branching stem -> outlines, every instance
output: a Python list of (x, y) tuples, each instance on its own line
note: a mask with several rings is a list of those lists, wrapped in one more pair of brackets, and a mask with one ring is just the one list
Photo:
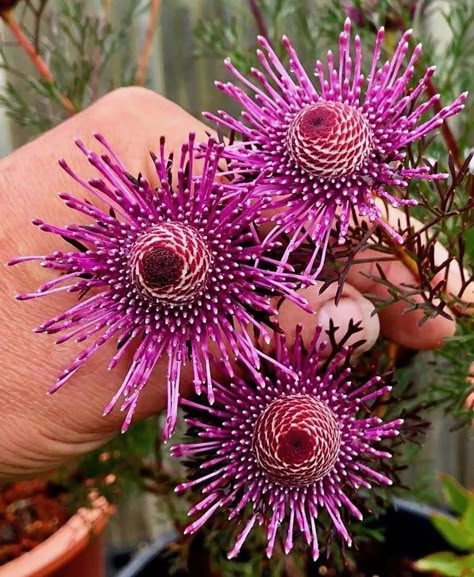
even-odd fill
[(252, 13), (258, 33), (268, 39), (268, 33), (262, 12), (258, 4), (257, 0), (249, 0), (249, 7)]
[(139, 86), (143, 86), (145, 81), (147, 69), (148, 69), (152, 44), (160, 9), (160, 0), (151, 0), (150, 17), (145, 36), (145, 39), (141, 55), (138, 63), (137, 72), (135, 78), (135, 84)]
[(418, 281), (420, 277), (419, 272), (419, 268), (417, 262), (412, 258), (404, 247), (392, 239), (389, 240), (398, 258), (410, 271), (414, 276), (417, 281)]
[[(16, 39), (18, 43), (30, 59), (38, 72), (43, 79), (52, 86), (55, 87), (56, 82), (53, 74), (45, 62), (38, 53), (35, 47), (22, 30), (12, 10), (0, 12), (0, 16), (6, 24)], [(70, 99), (65, 95), (56, 89), (57, 96), (62, 104), (71, 115), (75, 114), (76, 110)]]
[[(441, 132), (448, 149), (451, 153), (457, 169), (461, 169), (463, 165), (462, 159), (457, 142), (446, 120), (445, 119), (441, 127)], [(431, 78), (429, 79), (426, 85), (427, 93), (430, 98), (437, 94), (437, 90)], [(440, 100), (438, 100), (434, 105), (434, 109), (437, 113), (441, 111), (442, 107)]]

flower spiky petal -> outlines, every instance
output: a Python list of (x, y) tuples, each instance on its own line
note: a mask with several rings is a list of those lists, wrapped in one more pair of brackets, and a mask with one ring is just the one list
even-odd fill
[[(294, 538), (298, 532), (309, 546), (315, 559), (319, 556), (317, 530), (318, 516), (323, 510), (327, 513), (337, 534), (350, 546), (352, 539), (344, 519), (348, 515), (361, 520), (362, 514), (353, 501), (361, 488), (370, 489), (372, 484), (389, 485), (393, 482), (387, 475), (377, 470), (381, 462), (392, 456), (385, 448), (379, 445), (381, 441), (398, 435), (402, 419), (383, 422), (375, 413), (376, 402), (391, 390), (379, 375), (362, 384), (352, 383), (349, 362), (351, 351), (345, 348), (333, 351), (332, 355), (321, 367), (322, 353), (328, 344), (320, 342), (321, 329), (317, 330), (311, 347), (305, 352), (302, 341), (302, 327), (297, 327), (295, 345), (290, 348), (282, 335), (277, 336), (274, 355), (279, 364), (263, 364), (261, 371), (265, 386), (261, 386), (251, 377), (234, 377), (230, 384), (215, 383), (215, 404), (211, 407), (189, 400), (181, 400), (188, 414), (187, 422), (191, 428), (186, 442), (171, 447), (174, 457), (185, 457), (193, 479), (178, 486), (178, 492), (200, 486), (203, 497), (188, 513), (199, 516), (186, 529), (187, 534), (195, 532), (219, 509), (225, 509), (230, 519), (240, 520), (241, 531), (228, 557), (236, 556), (255, 524), (265, 525), (267, 533), (267, 555), (271, 557), (278, 531), (283, 531), (284, 550), (288, 553), (293, 547)], [(285, 365), (293, 369), (291, 373), (282, 369)]]
[(316, 61), (315, 72), (319, 86), (315, 86), (303, 67), (293, 46), (285, 36), (282, 41), (289, 57), (288, 71), (265, 38), (258, 37), (262, 49), (257, 52), (262, 70), (252, 69), (250, 79), (240, 72), (227, 59), (226, 67), (244, 87), (218, 82), (216, 87), (243, 106), (242, 121), (223, 111), (205, 117), (242, 135), (243, 142), (235, 141), (224, 152), (230, 164), (247, 181), (257, 178), (255, 194), (270, 196), (268, 207), (273, 213), (274, 228), (271, 238), (283, 233), (290, 235), (290, 241), (282, 262), (309, 236), (315, 242), (315, 251), (323, 257), (310, 259), (307, 271), (316, 277), (324, 264), (324, 253), (336, 217), (340, 224), (340, 243), (344, 242), (352, 209), (356, 209), (361, 217), (379, 225), (397, 241), (403, 243), (403, 238), (384, 222), (377, 197), (396, 206), (417, 204), (414, 198), (402, 198), (393, 188), (404, 189), (410, 180), (415, 178), (431, 180), (445, 178), (447, 174), (434, 174), (425, 166), (410, 168), (404, 166), (407, 147), (439, 127), (448, 118), (458, 113), (463, 107), (467, 95), (463, 92), (455, 101), (422, 121), (423, 116), (438, 106), (439, 94), (420, 104), (420, 97), (426, 92), (435, 68), (428, 68), (417, 85), (410, 86), (421, 50), (419, 44), (408, 57), (411, 31), (404, 33), (390, 61), (380, 64), (384, 30), (378, 32), (369, 72), (366, 78), (362, 73), (362, 45), (358, 35), (351, 42), (351, 22), (347, 19), (339, 39), (338, 60), (329, 50), (326, 69), (321, 61)]
[[(108, 414), (122, 398), (121, 409), (126, 413), (123, 430), (130, 424), (140, 396), (160, 360), (167, 357), (168, 413), (163, 437), (168, 438), (175, 428), (181, 370), (188, 361), (192, 365), (195, 390), (198, 394), (205, 387), (211, 403), (213, 399), (210, 341), (230, 375), (232, 356), (240, 356), (249, 366), (258, 367), (260, 355), (247, 328), (254, 327), (265, 340), (270, 338), (265, 322), (276, 312), (269, 299), (274, 296), (285, 296), (306, 307), (304, 299), (294, 292), (296, 276), (261, 267), (266, 249), (257, 235), (254, 224), (260, 215), (261, 204), (250, 199), (249, 190), (229, 191), (232, 183), (223, 183), (217, 174), (223, 147), (211, 139), (205, 148), (200, 176), (194, 173), (194, 134), (183, 147), (176, 166), (166, 154), (164, 139), (161, 139), (159, 155), (154, 160), (159, 186), (156, 190), (141, 176), (133, 178), (101, 135), (95, 136), (107, 151), (101, 155), (89, 150), (78, 140), (77, 145), (100, 176), (86, 181), (72, 171), (65, 161), (59, 161), (62, 167), (98, 205), (64, 193), (60, 196), (69, 208), (86, 216), (90, 222), (86, 225), (55, 226), (36, 219), (33, 223), (44, 231), (64, 238), (74, 245), (74, 251), (58, 250), (49, 255), (17, 258), (9, 264), (39, 259), (42, 266), (57, 272), (56, 278), (44, 284), (36, 292), (17, 295), (19, 299), (30, 299), (66, 291), (82, 297), (78, 304), (42, 324), (36, 331), (60, 335), (57, 342), (90, 342), (59, 376), (50, 393), (60, 388), (107, 342), (117, 342), (117, 351), (110, 361), (110, 370), (134, 347), (133, 358), (125, 378), (103, 414)], [(171, 186), (173, 169), (177, 171), (177, 185)]]

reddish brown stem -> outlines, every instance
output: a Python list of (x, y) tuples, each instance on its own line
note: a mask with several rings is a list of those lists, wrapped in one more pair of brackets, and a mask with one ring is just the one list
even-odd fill
[(148, 68), (151, 51), (152, 43), (160, 8), (160, 0), (152, 0), (150, 11), (150, 18), (145, 35), (145, 39), (141, 55), (139, 61), (135, 78), (135, 84), (139, 86), (143, 86)]
[(256, 27), (259, 34), (267, 38), (268, 35), (264, 19), (260, 8), (256, 0), (249, 0), (249, 6), (255, 21)]
[[(388, 341), (386, 350), (387, 362), (387, 370), (391, 371), (395, 369), (396, 365), (397, 358), (400, 351), (400, 346), (396, 343), (392, 341)], [(380, 404), (374, 409), (374, 414), (380, 418), (384, 416), (386, 412), (386, 404), (383, 403), (390, 398), (390, 393), (388, 392), (383, 394), (380, 398)]]
[(399, 244), (395, 241), (393, 241), (392, 245), (396, 254), (398, 258), (410, 271), (417, 280), (418, 281), (420, 276), (419, 274), (419, 270), (417, 262), (411, 257), (403, 246)]
[[(4, 21), (16, 39), (18, 43), (30, 59), (41, 77), (53, 87), (55, 84), (55, 78), (45, 62), (38, 53), (33, 45), (24, 33), (18, 23), (12, 10), (8, 10), (0, 13), (0, 16)], [(74, 105), (69, 98), (60, 92), (56, 91), (59, 99), (68, 112), (72, 114), (76, 112)]]
[[(441, 130), (443, 137), (450, 152), (453, 158), (455, 165), (459, 170), (463, 166), (463, 162), (461, 156), (456, 140), (446, 120), (445, 120), (441, 126)], [(428, 95), (430, 98), (436, 95), (437, 93), (436, 87), (431, 79), (429, 79), (426, 85)], [(435, 103), (434, 108), (437, 113), (441, 111), (442, 107), (441, 103), (439, 100)]]
[(387, 351), (388, 369), (394, 369), (396, 364), (397, 357), (400, 349), (400, 347), (397, 343), (390, 341), (387, 346)]

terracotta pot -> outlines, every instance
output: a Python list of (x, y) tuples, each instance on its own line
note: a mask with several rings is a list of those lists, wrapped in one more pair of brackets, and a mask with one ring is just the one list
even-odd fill
[(32, 550), (11, 561), (0, 567), (0, 577), (104, 577), (105, 573), (104, 549), (102, 539), (102, 534), (114, 509), (102, 496), (94, 500), (93, 508), (81, 508), (55, 533)]

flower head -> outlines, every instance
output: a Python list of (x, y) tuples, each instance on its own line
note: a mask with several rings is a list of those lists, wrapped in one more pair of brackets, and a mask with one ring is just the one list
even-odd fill
[[(262, 369), (263, 387), (250, 378), (234, 377), (230, 385), (215, 383), (216, 402), (212, 408), (190, 400), (181, 401), (188, 413), (191, 441), (172, 447), (172, 455), (187, 457), (194, 479), (179, 486), (178, 491), (201, 485), (204, 498), (191, 509), (190, 514), (201, 516), (185, 529), (189, 533), (198, 530), (216, 510), (221, 508), (228, 512), (230, 519), (241, 517), (241, 532), (228, 556), (236, 556), (255, 524), (265, 525), (268, 537), (267, 554), (271, 556), (278, 530), (284, 525), (284, 548), (287, 553), (292, 549), (295, 532), (299, 532), (311, 547), (314, 559), (319, 555), (317, 532), (318, 514), (325, 511), (342, 539), (351, 545), (351, 537), (342, 517), (344, 509), (359, 520), (363, 516), (352, 500), (361, 488), (370, 489), (372, 482), (388, 486), (392, 481), (378, 470), (381, 461), (392, 456), (378, 443), (384, 439), (396, 436), (402, 421), (398, 419), (385, 423), (372, 412), (378, 399), (392, 389), (378, 375), (361, 385), (352, 382), (349, 364), (350, 350), (342, 347), (323, 365), (321, 354), (327, 343), (320, 343), (321, 329), (317, 330), (313, 343), (307, 352), (302, 348), (301, 327), (297, 330), (295, 345), (290, 349), (282, 336), (277, 337), (275, 355), (279, 365), (267, 365)], [(293, 374), (283, 370), (284, 366), (293, 368)]]
[[(428, 119), (422, 120), (425, 113), (439, 106), (439, 94), (421, 104), (417, 103), (425, 91), (436, 68), (428, 68), (417, 85), (409, 86), (422, 48), (417, 46), (404, 65), (409, 48), (410, 30), (403, 35), (391, 59), (379, 65), (384, 35), (383, 29), (379, 30), (368, 76), (362, 74), (362, 46), (358, 36), (351, 42), (351, 24), (348, 18), (340, 36), (338, 62), (330, 51), (327, 57), (327, 74), (321, 61), (316, 61), (315, 72), (319, 87), (315, 86), (301, 64), (294, 48), (285, 36), (282, 41), (289, 57), (289, 71), (285, 67), (264, 37), (258, 37), (263, 50), (256, 52), (264, 70), (251, 69), (252, 80), (243, 75), (227, 59), (226, 67), (245, 86), (244, 90), (231, 83), (217, 83), (218, 88), (237, 101), (243, 108), (242, 121), (221, 110), (218, 115), (207, 114), (208, 118), (241, 134), (244, 140), (226, 147), (225, 154), (233, 169), (256, 181), (255, 194), (269, 194), (272, 199), (268, 206), (276, 213), (273, 218), (276, 224), (273, 235), (283, 232), (292, 235), (283, 261), (293, 249), (309, 235), (323, 255), (333, 223), (337, 217), (340, 224), (340, 242), (344, 241), (352, 208), (356, 209), (360, 215), (381, 226), (401, 243), (403, 239), (384, 222), (377, 197), (395, 206), (416, 204), (415, 200), (400, 198), (392, 187), (405, 188), (412, 178), (429, 179), (445, 178), (445, 174), (433, 174), (426, 166), (411, 168), (404, 165), (407, 146), (425, 136), (462, 109), (466, 94), (462, 94), (450, 105), (439, 110)], [(316, 254), (309, 264), (313, 265)]]
[[(271, 295), (284, 295), (303, 305), (303, 300), (293, 292), (291, 282), (282, 274), (263, 269), (256, 263), (265, 251), (252, 224), (259, 216), (259, 203), (246, 201), (246, 191), (239, 196), (229, 194), (230, 183), (223, 183), (216, 177), (222, 147), (210, 140), (203, 159), (202, 176), (194, 175), (194, 135), (181, 152), (176, 187), (171, 186), (172, 162), (165, 157), (164, 138), (161, 142), (159, 158), (154, 158), (159, 184), (156, 190), (141, 176), (133, 178), (101, 136), (97, 137), (109, 154), (99, 155), (86, 149), (82, 143), (77, 144), (101, 176), (86, 182), (75, 174), (63, 160), (60, 165), (99, 203), (95, 205), (67, 194), (59, 195), (69, 207), (91, 219), (90, 224), (72, 225), (61, 228), (36, 219), (34, 223), (42, 230), (65, 238), (75, 246), (73, 251), (58, 250), (46, 256), (19, 257), (9, 264), (39, 259), (42, 266), (60, 273), (33, 293), (17, 295), (21, 299), (35, 298), (63, 291), (77, 293), (81, 299), (79, 303), (41, 325), (36, 332), (63, 333), (57, 342), (62, 343), (74, 338), (78, 342), (91, 341), (64, 371), (50, 390), (55, 391), (71, 378), (98, 349), (108, 341), (116, 340), (118, 349), (108, 368), (113, 368), (132, 345), (136, 349), (127, 376), (104, 413), (110, 412), (119, 399), (123, 398), (122, 410), (128, 411), (122, 429), (129, 427), (141, 391), (148, 381), (158, 361), (168, 355), (168, 418), (164, 433), (168, 438), (175, 426), (181, 367), (188, 361), (192, 364), (196, 393), (205, 384), (212, 403), (211, 362), (212, 355), (208, 342), (214, 341), (215, 350), (232, 374), (229, 351), (246, 358), (249, 365), (259, 366), (259, 354), (245, 328), (250, 325), (269, 337), (264, 325), (266, 315), (276, 314), (269, 301)], [(227, 203), (222, 201), (223, 196), (231, 197)]]

